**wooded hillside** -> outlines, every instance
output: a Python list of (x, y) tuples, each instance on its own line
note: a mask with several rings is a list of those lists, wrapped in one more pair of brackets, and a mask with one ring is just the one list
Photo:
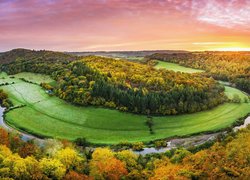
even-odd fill
[(59, 74), (56, 78), (59, 83), (59, 87), (57, 91), (58, 96), (68, 101), (83, 105), (102, 105), (112, 108), (116, 108), (120, 110), (146, 114), (173, 114), (188, 113), (209, 109), (225, 101), (225, 97), (223, 93), (224, 88), (211, 78), (204, 78), (197, 74), (193, 75), (185, 73), (177, 73), (165, 70), (158, 70), (146, 65), (120, 60), (116, 60), (109, 58), (90, 56), (76, 62), (72, 62), (65, 71)]
[(224, 93), (224, 88), (211, 78), (207, 78), (197, 74), (192, 74), (175, 72), (164, 70), (157, 70), (147, 65), (121, 60), (117, 60), (110, 58), (99, 57), (95, 56), (79, 57), (56, 52), (45, 51), (15, 50), (7, 53), (2, 57), (8, 57), (9, 60), (7, 64), (2, 64), (2, 70), (9, 74), (13, 74), (26, 71), (45, 74), (49, 74), (57, 80), (58, 85), (53, 88), (45, 84), (41, 85), (46, 89), (53, 90), (56, 95), (65, 100), (78, 105), (87, 105), (104, 106), (110, 108), (114, 108), (123, 111), (128, 111), (136, 113), (165, 115), (187, 113), (191, 113), (209, 109), (218, 105), (226, 101)]
[(195, 52), (193, 53), (174, 53), (172, 54), (158, 53), (148, 56), (147, 59), (155, 59), (170, 62), (177, 63), (184, 66), (205, 70), (207, 72), (206, 76), (211, 76), (216, 79), (224, 81), (229, 81), (236, 84), (237, 87), (249, 93), (250, 93), (250, 52)]

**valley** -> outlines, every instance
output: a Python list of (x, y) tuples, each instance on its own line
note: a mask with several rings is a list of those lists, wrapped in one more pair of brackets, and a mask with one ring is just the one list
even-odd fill
[(74, 1), (64, 0), (25, 0), (0, 0), (0, 180), (222, 180), (250, 180), (250, 0), (214, 0), (210, 1), (184, 0), (81, 0)]
[[(21, 107), (11, 110), (5, 114), (5, 120), (7, 124), (14, 128), (40, 137), (55, 138), (73, 140), (77, 138), (85, 138), (90, 142), (94, 144), (116, 144), (123, 141), (134, 142), (142, 141), (147, 142), (154, 140), (168, 138), (178, 136), (184, 136), (207, 132), (214, 132), (230, 126), (238, 119), (247, 115), (250, 111), (249, 103), (245, 103), (244, 100), (247, 96), (239, 90), (226, 86), (225, 91), (226, 96), (232, 99), (236, 93), (241, 99), (241, 103), (225, 103), (209, 110), (195, 113), (172, 116), (152, 116), (154, 124), (153, 128), (154, 134), (150, 133), (148, 128), (145, 123), (147, 119), (147, 116), (118, 111), (106, 108), (96, 107), (82, 107), (73, 105), (62, 100), (57, 97), (48, 95), (39, 85), (42, 82), (53, 83), (53, 81), (49, 76), (45, 75), (30, 73), (21, 73), (14, 75), (7, 76), (5, 73), (1, 73), (0, 83), (10, 83), (1, 87), (4, 91), (8, 93), (10, 99), (16, 106), (25, 105)], [(172, 70), (179, 70), (179, 66), (175, 66), (178, 68)], [(30, 81), (26, 83), (23, 79)]]

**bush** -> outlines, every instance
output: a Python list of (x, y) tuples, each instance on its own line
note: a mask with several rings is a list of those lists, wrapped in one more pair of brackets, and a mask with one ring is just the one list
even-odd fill
[(192, 153), (185, 149), (179, 149), (175, 151), (174, 155), (171, 159), (171, 162), (174, 163), (178, 163), (182, 162), (183, 159), (187, 156), (191, 154)]
[(124, 112), (128, 111), (128, 108), (123, 106), (119, 108), (119, 110)]
[(132, 148), (133, 144), (129, 142), (125, 141), (123, 142), (121, 142), (117, 144), (112, 146), (112, 149), (117, 149), (115, 150), (124, 149), (128, 149)]
[(240, 103), (241, 101), (241, 100), (238, 94), (234, 94), (232, 100), (233, 103)]
[(89, 145), (88, 140), (87, 142), (86, 138), (78, 138), (73, 142), (77, 143), (75, 144), (79, 146), (84, 146), (85, 147)]
[(104, 105), (105, 107), (114, 108), (116, 107), (116, 104), (112, 101), (108, 102), (107, 101)]
[(53, 90), (53, 88), (50, 84), (46, 83), (41, 83), (40, 86), (46, 90)]
[(135, 151), (139, 151), (143, 150), (144, 145), (143, 142), (137, 142), (132, 144), (132, 149)]
[(167, 146), (167, 142), (164, 140), (157, 140), (159, 141), (155, 141), (154, 144), (154, 145), (156, 148), (165, 147)]

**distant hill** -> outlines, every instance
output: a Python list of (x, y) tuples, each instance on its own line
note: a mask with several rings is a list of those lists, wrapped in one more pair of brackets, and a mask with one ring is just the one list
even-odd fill
[(133, 51), (108, 51), (78, 52), (59, 52), (44, 50), (37, 50), (39, 51), (26, 49), (18, 48), (20, 49), (15, 49), (5, 52), (0, 52), (0, 64), (7, 64), (17, 60), (33, 60), (54, 61), (72, 61), (78, 59), (76, 56), (87, 56), (92, 55), (109, 57), (118, 58), (132, 58), (148, 56), (157, 53), (163, 53), (167, 54), (178, 53), (186, 53), (189, 51), (179, 50), (165, 50)]
[(60, 52), (56, 52), (43, 50), (38, 51), (25, 49), (16, 49), (3, 53), (0, 57), (0, 68), (1, 70), (6, 72), (9, 74), (15, 74), (23, 71), (28, 72), (32, 71), (33, 72), (46, 74), (50, 74), (60, 69), (64, 69), (67, 65), (70, 62), (75, 60), (80, 59), (80, 57)]
[(142, 57), (150, 55), (157, 53), (164, 53), (168, 54), (177, 53), (185, 53), (189, 51), (179, 50), (146, 50), (144, 51), (103, 51), (85, 52), (68, 52), (66, 53), (75, 55), (80, 56), (84, 56), (95, 55), (99, 56), (114, 57), (122, 58), (131, 57)]
[(72, 61), (77, 59), (77, 57), (69, 54), (61, 53), (63, 52), (57, 52), (44, 50), (34, 51), (36, 50), (22, 49), (13, 49), (13, 50), (1, 53), (0, 54), (0, 64), (6, 64), (11, 63), (18, 60), (21, 61), (52, 61), (56, 62), (61, 61)]

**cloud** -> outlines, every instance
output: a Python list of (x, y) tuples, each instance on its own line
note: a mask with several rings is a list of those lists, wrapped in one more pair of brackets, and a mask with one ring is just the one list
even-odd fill
[[(189, 49), (188, 43), (196, 48), (203, 45), (198, 42), (235, 41), (239, 40), (229, 38), (233, 36), (235, 37), (242, 36), (245, 41), (249, 41), (248, 35), (250, 31), (246, 31), (250, 24), (249, 17), (250, 0), (247, 1), (241, 0), (236, 1), (230, 0), (131, 0), (27, 0), (0, 0), (0, 50), (12, 47), (36, 47), (37, 49), (74, 50), (96, 49), (97, 50), (116, 49), (123, 50), (127, 49), (131, 50), (136, 49), (170, 49), (174, 48), (181, 49)], [(180, 39), (180, 42), (173, 42), (176, 38)]]
[(196, 45), (215, 45), (226, 44), (230, 44), (235, 43), (237, 42), (194, 42), (191, 44)]
[(245, 0), (213, 0), (205, 1), (201, 3), (203, 1), (195, 0), (193, 4), (193, 11), (195, 12), (196, 16), (199, 21), (211, 24), (218, 26), (229, 28), (236, 28), (240, 29), (239, 26), (245, 29), (249, 30), (250, 26), (250, 2), (249, 0), (243, 1)]
[(188, 44), (189, 43), (179, 39), (170, 40), (166, 40), (162, 39), (160, 40), (145, 41), (135, 42), (118, 43), (116, 44), (99, 44), (90, 46), (86, 46), (85, 49), (90, 50), (97, 50), (101, 48), (106, 48), (121, 47), (136, 46), (151, 45), (155, 45), (159, 44), (166, 43), (173, 46), (178, 45)]

